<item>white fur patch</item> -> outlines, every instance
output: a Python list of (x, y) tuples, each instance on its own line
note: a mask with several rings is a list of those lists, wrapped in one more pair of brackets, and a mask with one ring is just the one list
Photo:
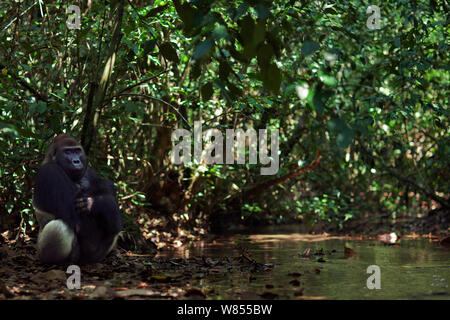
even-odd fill
[(52, 256), (52, 260), (62, 260), (69, 256), (72, 250), (72, 243), (75, 237), (73, 231), (62, 220), (59, 219), (48, 222), (40, 233), (38, 237), (38, 248), (40, 255), (44, 251)]
[(119, 234), (117, 234), (114, 238), (112, 243), (108, 250), (107, 250), (106, 254), (110, 253), (115, 246), (116, 246), (117, 240), (119, 236)]

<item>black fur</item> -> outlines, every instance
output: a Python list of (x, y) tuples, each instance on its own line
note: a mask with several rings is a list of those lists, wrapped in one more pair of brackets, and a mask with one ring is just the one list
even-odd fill
[[(79, 180), (73, 181), (74, 175), (69, 176), (68, 171), (71, 163), (65, 163), (57, 157), (65, 157), (59, 152), (55, 152), (54, 159), (47, 159), (39, 169), (35, 179), (33, 204), (36, 209), (36, 214), (40, 227), (40, 241), (38, 244), (41, 260), (46, 263), (57, 264), (89, 264), (101, 261), (109, 251), (122, 227), (119, 208), (116, 199), (116, 189), (110, 180), (100, 178), (94, 170), (87, 166), (87, 161), (82, 150), (84, 158), (82, 162), (85, 168)], [(70, 253), (67, 257), (61, 258), (61, 237), (70, 238), (70, 233), (61, 234), (53, 232), (44, 231), (46, 224), (55, 219), (61, 219), (73, 232), (73, 238)], [(90, 212), (87, 204), (87, 198), (91, 198), (93, 202)]]

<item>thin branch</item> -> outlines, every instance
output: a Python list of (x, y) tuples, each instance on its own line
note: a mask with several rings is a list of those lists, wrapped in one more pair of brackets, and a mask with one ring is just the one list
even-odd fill
[(137, 83), (125, 88), (120, 91), (115, 95), (107, 99), (105, 99), (105, 101), (102, 106), (103, 107), (107, 105), (112, 102), (113, 99), (118, 97), (122, 95), (123, 93), (132, 89), (135, 87), (147, 82), (148, 82), (158, 77), (162, 74), (168, 72), (168, 69), (166, 69), (161, 72), (149, 78), (142, 80)]
[[(48, 101), (47, 97), (44, 96), (29, 84), (26, 81), (12, 73), (9, 73), (10, 76), (23, 87), (31, 92), (36, 99), (37, 101), (41, 101), (48, 102)], [(9, 70), (8, 68), (3, 65), (0, 64), (0, 69), (5, 69)]]
[(16, 17), (9, 23), (3, 28), (2, 32), (3, 32), (7, 29), (8, 29), (11, 24), (15, 22), (18, 18), (22, 16), (38, 3), (38, 1), (36, 1), (36, 2), (28, 7), (23, 13)]
[(163, 100), (149, 95), (143, 94), (122, 94), (118, 96), (116, 96), (117, 98), (121, 96), (132, 96), (143, 97), (157, 101), (161, 103), (165, 104), (173, 109), (184, 121), (189, 128), (192, 128), (191, 124), (188, 121), (180, 112), (176, 107), (169, 103)]
[(438, 195), (428, 188), (409, 178), (405, 177), (398, 173), (396, 169), (389, 166), (384, 162), (382, 158), (373, 155), (364, 147), (362, 143), (360, 143), (361, 150), (369, 157), (380, 162), (385, 170), (391, 175), (398, 179), (400, 181), (404, 183), (412, 186), (418, 190), (422, 192), (428, 197), (440, 204), (445, 208), (450, 209), (450, 204), (449, 200), (438, 196)]

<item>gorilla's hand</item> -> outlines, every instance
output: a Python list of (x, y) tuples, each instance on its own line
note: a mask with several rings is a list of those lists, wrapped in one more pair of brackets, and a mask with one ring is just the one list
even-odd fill
[(81, 198), (77, 198), (75, 201), (75, 206), (77, 213), (82, 214), (88, 214), (91, 212), (94, 201), (95, 200), (91, 197), (83, 197)]

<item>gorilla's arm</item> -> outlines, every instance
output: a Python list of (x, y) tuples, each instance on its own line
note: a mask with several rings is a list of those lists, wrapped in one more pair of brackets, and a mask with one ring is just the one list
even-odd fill
[(77, 189), (75, 185), (65, 173), (61, 167), (53, 163), (48, 163), (41, 166), (38, 171), (35, 180), (33, 202), (34, 207), (37, 209), (37, 217), (40, 223), (45, 220), (43, 224), (53, 219), (62, 219), (72, 230), (76, 230), (79, 223), (79, 219), (76, 213), (74, 204), (76, 191)]
[(77, 207), (82, 214), (91, 214), (99, 220), (99, 226), (108, 234), (114, 234), (119, 233), (122, 227), (119, 207), (116, 200), (116, 188), (110, 180), (101, 178), (92, 168), (88, 168), (85, 177), (88, 181), (89, 189), (84, 191), (84, 197), (78, 199)]

